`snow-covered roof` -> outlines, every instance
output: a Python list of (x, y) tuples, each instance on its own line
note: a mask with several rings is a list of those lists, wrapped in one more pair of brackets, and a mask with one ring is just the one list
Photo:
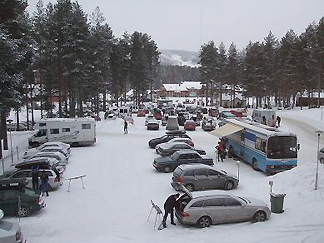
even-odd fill
[(188, 89), (200, 89), (202, 88), (202, 84), (201, 82), (191, 81), (184, 81), (180, 84), (183, 86), (187, 88)]
[(183, 86), (180, 85), (182, 84), (163, 84), (163, 85), (167, 92), (168, 91), (172, 91), (176, 92), (187, 91), (187, 88)]
[(198, 90), (202, 88), (202, 86), (201, 82), (189, 81), (184, 81), (178, 84), (163, 84), (163, 85), (167, 92), (168, 91), (172, 91), (176, 92), (187, 91), (191, 89), (196, 89)]

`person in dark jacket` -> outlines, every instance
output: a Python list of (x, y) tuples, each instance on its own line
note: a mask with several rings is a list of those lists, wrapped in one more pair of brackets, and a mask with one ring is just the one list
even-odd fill
[(42, 195), (46, 194), (46, 196), (50, 196), (49, 195), (48, 191), (50, 190), (50, 186), (48, 182), (49, 178), (46, 172), (44, 171), (43, 171), (40, 176), (41, 182), (40, 189), (42, 193)]
[(124, 133), (127, 134), (128, 132), (128, 124), (125, 118), (124, 121)]
[(170, 195), (166, 200), (164, 204), (164, 208), (165, 212), (162, 223), (163, 227), (166, 228), (166, 220), (169, 213), (171, 218), (171, 223), (172, 225), (176, 225), (176, 223), (174, 221), (174, 208), (175, 208), (177, 204), (177, 200), (180, 194), (178, 193), (176, 194)]
[(277, 116), (277, 119), (278, 127), (280, 127), (281, 117), (279, 116)]
[(39, 180), (38, 175), (39, 169), (39, 165), (33, 165), (32, 168), (32, 186), (35, 191), (38, 191), (39, 187)]

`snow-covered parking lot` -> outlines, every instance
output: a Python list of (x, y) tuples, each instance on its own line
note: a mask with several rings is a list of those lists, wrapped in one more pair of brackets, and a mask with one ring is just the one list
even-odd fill
[[(267, 203), (270, 208), (269, 187), (269, 181), (274, 181), (273, 193), (286, 193), (284, 204), (284, 213), (271, 215), (270, 220), (260, 223), (254, 223), (249, 222), (225, 225), (215, 225), (208, 228), (200, 229), (181, 225), (178, 221), (176, 226), (171, 225), (168, 218), (168, 228), (162, 231), (154, 230), (155, 213), (147, 220), (151, 207), (150, 199), (162, 208), (165, 200), (169, 195), (175, 192), (170, 183), (172, 173), (157, 173), (152, 165), (153, 159), (158, 156), (153, 149), (148, 148), (148, 140), (163, 135), (165, 131), (165, 126), (158, 131), (147, 131), (144, 125), (144, 118), (134, 116), (134, 125), (130, 125), (128, 135), (123, 134), (123, 120), (119, 119), (110, 121), (97, 122), (97, 142), (94, 146), (88, 147), (72, 148), (70, 161), (64, 175), (65, 178), (86, 174), (84, 181), (85, 189), (83, 189), (79, 180), (72, 181), (70, 187), (71, 193), (67, 192), (68, 181), (65, 181), (62, 187), (45, 198), (47, 207), (39, 213), (20, 220), (22, 230), (28, 242), (38, 243), (65, 242), (162, 242), (263, 242), (324, 242), (324, 165), (319, 165), (319, 185), (318, 190), (314, 190), (316, 163), (317, 137), (314, 131), (324, 124), (310, 116), (312, 110), (293, 113), (295, 111), (278, 112), (282, 118), (282, 127), (296, 133), (301, 147), (298, 157), (298, 166), (292, 170), (271, 176), (253, 170), (250, 165), (240, 162), (240, 182), (238, 188), (231, 191), (232, 194), (254, 197)], [(187, 132), (192, 138), (196, 146), (206, 149), (207, 154), (216, 158), (214, 147), (218, 139), (199, 128), (195, 131)], [(237, 174), (237, 162), (231, 159), (227, 159), (222, 163), (215, 163), (215, 166), (233, 173)], [(307, 117), (308, 125), (304, 120), (300, 117)], [(314, 113), (316, 118), (320, 113)], [(8, 218), (13, 221), (17, 218)], [(24, 133), (27, 139), (28, 133)]]

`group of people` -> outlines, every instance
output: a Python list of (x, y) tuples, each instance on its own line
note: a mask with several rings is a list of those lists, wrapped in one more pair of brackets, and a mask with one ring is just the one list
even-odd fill
[[(40, 172), (39, 169), (39, 165), (33, 165), (32, 170), (32, 185), (33, 189), (37, 192), (40, 191), (42, 195), (50, 196), (49, 195), (50, 186), (48, 182), (49, 178), (46, 172), (44, 171)], [(41, 179), (41, 183), (39, 186), (39, 177)]]

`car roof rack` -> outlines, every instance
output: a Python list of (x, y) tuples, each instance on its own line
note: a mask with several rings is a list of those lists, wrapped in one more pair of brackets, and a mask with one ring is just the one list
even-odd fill
[(27, 183), (27, 179), (25, 178), (16, 178), (14, 179), (0, 179), (0, 190), (11, 189), (20, 189), (26, 187)]
[(15, 168), (22, 169), (31, 169), (33, 165), (39, 165), (39, 167), (43, 169), (44, 168), (49, 168), (50, 166), (50, 162), (48, 158), (42, 158), (38, 159), (33, 159), (22, 162), (15, 165)]
[(175, 134), (184, 134), (187, 132), (184, 130), (169, 130), (171, 131), (166, 131), (166, 134), (170, 135)]

